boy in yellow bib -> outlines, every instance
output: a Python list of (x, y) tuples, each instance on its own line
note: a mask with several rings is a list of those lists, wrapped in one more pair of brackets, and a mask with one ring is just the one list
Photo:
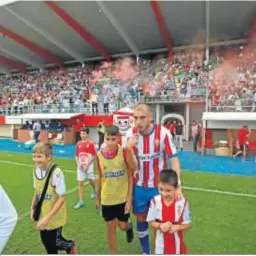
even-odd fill
[[(67, 220), (66, 197), (65, 199), (66, 191), (64, 175), (61, 169), (56, 166), (51, 174), (47, 190), (46, 191), (42, 205), (39, 220), (36, 227), (36, 230), (40, 231), (41, 240), (48, 254), (58, 254), (58, 250), (65, 250), (69, 254), (75, 254), (73, 241), (64, 239), (62, 235), (62, 227), (66, 224)], [(43, 192), (44, 187), (50, 170), (53, 166), (52, 159), (52, 144), (40, 142), (33, 147), (33, 160), (36, 166), (33, 176), (35, 190), (31, 206), (31, 219), (34, 220), (34, 212), (35, 206)]]
[(137, 168), (137, 162), (132, 149), (137, 142), (137, 138), (131, 138), (128, 142), (126, 148), (122, 148), (118, 143), (119, 130), (117, 126), (112, 125), (105, 128), (105, 147), (98, 152), (97, 157), (98, 183), (96, 197), (96, 209), (102, 208), (102, 214), (107, 226), (107, 237), (109, 248), (112, 254), (117, 253), (116, 230), (117, 226), (126, 233), (127, 242), (131, 243), (134, 237), (132, 226), (132, 223), (128, 222), (130, 215), (129, 213), (131, 209), (132, 201), (133, 177), (133, 173)]

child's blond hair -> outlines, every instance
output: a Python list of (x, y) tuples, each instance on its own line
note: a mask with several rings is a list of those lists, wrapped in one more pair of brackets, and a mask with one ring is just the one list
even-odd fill
[(34, 146), (32, 151), (33, 153), (42, 154), (46, 156), (52, 156), (53, 152), (52, 151), (52, 145), (50, 143), (46, 142), (40, 142), (38, 143)]

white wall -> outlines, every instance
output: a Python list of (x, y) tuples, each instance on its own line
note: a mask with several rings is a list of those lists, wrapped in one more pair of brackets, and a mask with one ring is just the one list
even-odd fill
[(221, 121), (216, 120), (214, 121), (207, 121), (207, 128), (212, 129), (228, 129), (226, 128), (233, 129), (238, 129), (246, 125), (251, 129), (256, 129), (256, 120), (246, 121)]
[(7, 137), (11, 138), (12, 136), (12, 125), (0, 125), (0, 137)]

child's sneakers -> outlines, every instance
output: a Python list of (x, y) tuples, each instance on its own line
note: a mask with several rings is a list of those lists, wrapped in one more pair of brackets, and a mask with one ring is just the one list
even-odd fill
[(94, 189), (91, 194), (91, 197), (92, 199), (96, 197), (96, 194)]
[(85, 203), (83, 201), (79, 201), (74, 207), (74, 209), (79, 209), (85, 206)]
[(133, 227), (132, 223), (128, 223), (129, 227), (129, 228), (126, 232), (126, 237), (127, 243), (131, 243), (133, 241), (134, 237)]

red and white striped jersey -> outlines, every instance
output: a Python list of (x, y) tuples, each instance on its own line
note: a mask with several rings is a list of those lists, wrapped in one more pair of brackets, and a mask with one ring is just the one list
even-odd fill
[(144, 136), (138, 133), (137, 128), (131, 128), (127, 133), (122, 143), (124, 147), (128, 139), (135, 134), (139, 135), (138, 143), (134, 150), (139, 162), (139, 169), (135, 175), (135, 179), (134, 183), (140, 186), (147, 187), (157, 187), (158, 183), (158, 179), (159, 173), (162, 169), (167, 168), (167, 163), (168, 157), (174, 156), (177, 152), (176, 148), (174, 144), (172, 136), (169, 130), (159, 124), (154, 124), (154, 127), (150, 135)]
[[(187, 200), (183, 198), (179, 200), (175, 200), (169, 207), (165, 204), (161, 195), (156, 195), (151, 201), (150, 207), (148, 213), (147, 222), (155, 221), (164, 222), (162, 223), (170, 221), (171, 223), (178, 222), (178, 224), (187, 224), (191, 223), (191, 216)], [(186, 249), (183, 237), (183, 231), (176, 232), (172, 234), (168, 232), (163, 233), (159, 228), (156, 233), (155, 242), (155, 254), (186, 254)]]

